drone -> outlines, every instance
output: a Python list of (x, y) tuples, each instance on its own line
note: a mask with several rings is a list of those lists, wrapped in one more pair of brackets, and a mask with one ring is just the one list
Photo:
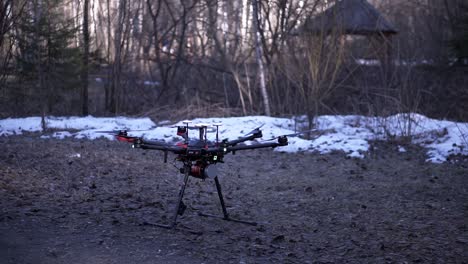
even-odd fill
[[(254, 140), (262, 137), (261, 126), (234, 140), (225, 139), (219, 140), (219, 128), (222, 124), (221, 123), (207, 124), (204, 123), (191, 126), (191, 121), (182, 121), (183, 125), (177, 127), (177, 135), (183, 138), (183, 141), (173, 144), (167, 143), (163, 141), (150, 140), (139, 137), (130, 136), (128, 130), (110, 131), (100, 131), (107, 133), (112, 132), (118, 141), (131, 143), (133, 148), (148, 150), (156, 150), (164, 152), (164, 162), (167, 162), (168, 153), (170, 152), (176, 155), (176, 160), (182, 163), (179, 172), (184, 175), (184, 180), (178, 195), (177, 201), (170, 224), (154, 224), (157, 226), (170, 229), (176, 228), (178, 215), (183, 215), (187, 207), (183, 202), (183, 198), (188, 181), (190, 177), (201, 179), (214, 178), (215, 183), (222, 210), (223, 216), (219, 216), (203, 213), (199, 213), (200, 216), (220, 218), (224, 220), (256, 226), (256, 222), (245, 221), (232, 218), (228, 214), (219, 181), (215, 164), (222, 163), (226, 154), (231, 153), (235, 154), (238, 151), (265, 148), (274, 148), (288, 145), (288, 136), (294, 136), (302, 133), (285, 135), (266, 140), (262, 142), (249, 144), (249, 145), (243, 143)], [(212, 142), (207, 139), (207, 132), (214, 132), (214, 127), (216, 132), (216, 141)], [(189, 137), (189, 130), (198, 130), (198, 138), (193, 139)], [(275, 140), (275, 142), (268, 142)]]

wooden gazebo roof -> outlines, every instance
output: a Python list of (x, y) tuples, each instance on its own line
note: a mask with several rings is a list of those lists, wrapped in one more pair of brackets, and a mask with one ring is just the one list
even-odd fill
[(396, 28), (389, 22), (369, 3), (365, 0), (338, 0), (334, 5), (315, 17), (308, 18), (297, 33), (319, 34), (324, 32), (328, 33), (334, 30), (340, 30), (344, 34), (367, 35), (372, 35), (381, 34), (388, 35), (397, 33)]

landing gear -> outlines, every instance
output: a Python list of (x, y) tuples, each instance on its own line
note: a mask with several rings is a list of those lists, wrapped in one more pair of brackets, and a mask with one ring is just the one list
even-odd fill
[[(179, 215), (183, 215), (187, 206), (183, 202), (183, 198), (190, 174), (192, 165), (188, 162), (181, 171), (185, 172), (184, 173), (184, 181), (182, 186), (180, 190), (176, 206), (174, 210), (173, 216), (171, 220), (172, 220), (170, 224), (155, 224), (155, 226), (161, 227), (169, 229), (174, 229), (177, 225), (177, 219)], [(200, 216), (209, 217), (219, 218), (228, 221), (240, 223), (255, 226), (258, 224), (255, 222), (253, 222), (235, 219), (231, 218), (228, 213), (225, 204), (218, 176), (215, 176), (214, 179), (222, 210), (223, 216), (213, 215), (211, 214), (199, 213)]]

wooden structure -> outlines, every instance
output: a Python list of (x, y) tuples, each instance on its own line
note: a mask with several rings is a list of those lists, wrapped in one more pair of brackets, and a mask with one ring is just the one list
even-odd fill
[(330, 32), (335, 29), (338, 28), (342, 30), (343, 34), (366, 35), (377, 35), (379, 34), (390, 35), (398, 33), (393, 25), (389, 22), (369, 3), (365, 0), (338, 0), (334, 5), (315, 17), (308, 18), (304, 24), (302, 30), (304, 32), (315, 34), (324, 32)]
[(381, 51), (383, 64), (388, 64), (392, 58), (391, 37), (398, 32), (396, 28), (379, 13), (375, 7), (365, 0), (337, 0), (335, 4), (323, 12), (314, 17), (309, 17), (296, 33), (301, 34), (310, 34), (315, 35), (337, 33), (344, 35), (359, 35), (378, 40), (380, 46), (379, 50)]

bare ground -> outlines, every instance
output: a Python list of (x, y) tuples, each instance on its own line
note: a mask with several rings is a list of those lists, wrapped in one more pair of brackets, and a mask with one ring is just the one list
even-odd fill
[(150, 225), (159, 222), (167, 222), (173, 209), (183, 175), (179, 174), (171, 161), (164, 165), (162, 153), (130, 149), (126, 144), (103, 140), (92, 141), (39, 139), (37, 135), (0, 138), (0, 263), (368, 263), (468, 263), (468, 161), (461, 160), (454, 164), (435, 165), (424, 162), (424, 151), (414, 146), (406, 146), (408, 152), (400, 154), (392, 144), (376, 142), (365, 160), (348, 159), (341, 152), (327, 155), (309, 154), (286, 154), (269, 150), (247, 151), (226, 157), (226, 163), (220, 166), (220, 178), (229, 212), (233, 217), (260, 222), (258, 227), (198, 216), (198, 212), (221, 213), (213, 181), (191, 178), (184, 201), (189, 207), (179, 221), (179, 227), (188, 227), (202, 233), (195, 234), (182, 229), (168, 230)]

